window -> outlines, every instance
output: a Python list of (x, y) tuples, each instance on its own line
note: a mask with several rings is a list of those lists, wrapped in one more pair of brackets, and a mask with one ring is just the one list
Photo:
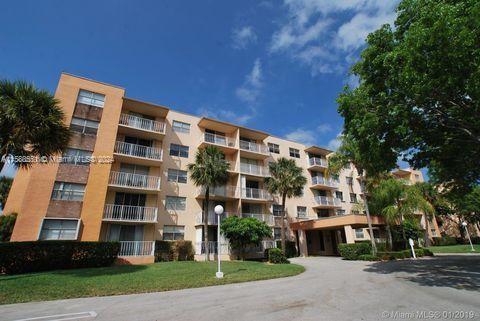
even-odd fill
[(102, 108), (104, 107), (105, 95), (92, 92), (85, 90), (80, 90), (77, 100), (78, 103), (80, 103), (93, 106)]
[(41, 230), (39, 237), (39, 240), (76, 240), (78, 232), (79, 220), (77, 219), (50, 219), (44, 218)]
[(183, 133), (190, 133), (190, 124), (174, 120), (173, 119), (172, 127), (173, 131)]
[(174, 144), (170, 144), (170, 155), (172, 156), (176, 156), (181, 157), (188, 158), (189, 151), (189, 147), (187, 146), (180, 145)]
[(343, 202), (344, 202), (343, 196), (343, 192), (339, 191), (335, 191), (335, 197), (339, 199)]
[(347, 186), (348, 185), (353, 186), (353, 177), (346, 177)]
[(270, 152), (273, 153), (279, 154), (280, 152), (279, 145), (277, 144), (272, 143), (268, 143), (268, 147)]
[(297, 149), (293, 148), (289, 148), (289, 152), (290, 156), (296, 158), (300, 158), (300, 151)]
[(339, 216), (345, 215), (346, 213), (346, 211), (342, 209), (337, 209), (336, 211), (336, 215)]
[(165, 225), (163, 228), (163, 240), (167, 240), (171, 241), (176, 240), (183, 240), (184, 238), (184, 226), (179, 226)]
[(273, 204), (272, 212), (274, 216), (281, 216), (282, 212), (282, 206), (278, 204)]
[(354, 193), (350, 193), (350, 201), (351, 203), (355, 203), (359, 202), (357, 200), (357, 195)]
[(274, 240), (280, 240), (281, 238), (281, 228), (279, 228), (275, 227), (274, 230), (274, 237), (273, 235)]
[(81, 118), (73, 117), (71, 121), (70, 128), (72, 131), (77, 132), (84, 134), (96, 135), (99, 126), (99, 122), (85, 119)]
[(361, 239), (365, 238), (364, 235), (364, 229), (362, 228), (357, 228), (359, 229), (355, 229), (355, 236), (357, 239)]
[(167, 210), (182, 211), (184, 211), (186, 208), (186, 197), (168, 196), (166, 196), (166, 200), (165, 205)]
[(78, 165), (89, 165), (91, 159), (92, 153), (91, 151), (83, 150), (79, 149), (67, 148), (63, 155), (62, 160), (63, 163)]
[(374, 239), (380, 239), (380, 230), (377, 229), (373, 229), (373, 233)]
[(437, 237), (438, 236), (435, 228), (431, 228), (431, 233), (432, 237)]
[(353, 210), (352, 209), (351, 214), (355, 215), (359, 215), (361, 213), (357, 210)]
[(297, 217), (301, 218), (305, 218), (307, 215), (307, 208), (303, 206), (297, 206)]
[(168, 181), (170, 182), (187, 183), (187, 171), (180, 170), (174, 169), (168, 169)]
[(54, 187), (52, 194), (51, 199), (56, 200), (81, 201), (83, 200), (85, 185), (83, 184), (71, 183), (61, 182), (56, 181)]
[(347, 163), (344, 167), (344, 169), (348, 169), (347, 170), (352, 168), (352, 167), (351, 163)]

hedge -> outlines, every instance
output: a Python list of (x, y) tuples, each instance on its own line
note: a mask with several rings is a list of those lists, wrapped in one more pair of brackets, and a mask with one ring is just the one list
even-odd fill
[(433, 242), (433, 245), (438, 246), (456, 245), (457, 244), (457, 240), (455, 237), (445, 236), (443, 237), (436, 237), (432, 238)]
[(346, 260), (357, 260), (359, 255), (370, 254), (372, 249), (370, 243), (365, 242), (362, 242), (358, 243), (354, 243), (350, 244), (342, 243), (338, 245), (338, 249), (341, 256)]
[(0, 215), (0, 242), (8, 242), (10, 239), (16, 221), (17, 215), (17, 213), (12, 213), (10, 214), (4, 215)]
[(290, 263), (286, 256), (283, 254), (280, 248), (270, 248), (272, 249), (268, 249), (267, 254), (268, 252), (268, 260), (270, 263), (277, 264), (288, 264)]
[(363, 255), (359, 255), (357, 259), (359, 260), (366, 261), (378, 261), (381, 259), (377, 256), (375, 256), (371, 254), (361, 254)]
[(160, 240), (155, 242), (155, 262), (180, 261), (190, 261), (194, 259), (194, 251), (193, 246), (191, 241), (180, 240), (174, 241), (166, 241)]
[[(296, 247), (296, 243), (297, 242), (293, 241), (286, 240), (285, 244), (286, 246), (285, 252), (285, 256), (288, 258), (290, 258), (298, 256)], [(281, 241), (276, 241), (277, 248), (280, 248), (281, 250)]]
[(12, 242), (0, 243), (0, 273), (16, 274), (52, 270), (108, 266), (112, 265), (118, 254), (120, 247), (119, 242), (89, 242), (67, 241), (36, 241), (34, 242)]

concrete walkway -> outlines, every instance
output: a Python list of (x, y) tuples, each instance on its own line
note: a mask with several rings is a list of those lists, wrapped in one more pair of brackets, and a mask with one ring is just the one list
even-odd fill
[[(444, 256), (433, 258), (387, 262), (352, 262), (330, 257), (300, 258), (291, 261), (306, 266), (306, 272), (298, 276), (287, 278), (194, 289), (157, 293), (76, 299), (0, 306), (0, 320), (33, 320), (37, 321), (68, 320), (130, 320), (315, 320), (383, 320), (394, 319), (393, 313), (413, 313), (425, 311), (440, 313), (444, 311), (474, 311), (475, 317), (469, 320), (480, 320), (480, 256)], [(445, 316), (437, 319), (452, 319)], [(403, 319), (397, 314), (396, 319)]]

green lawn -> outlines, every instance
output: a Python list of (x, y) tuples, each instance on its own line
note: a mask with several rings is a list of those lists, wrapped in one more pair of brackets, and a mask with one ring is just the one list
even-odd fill
[[(469, 244), (467, 245), (458, 245), (438, 246), (434, 246), (427, 248), (430, 250), (434, 253), (472, 253), (470, 245)], [(474, 244), (475, 251), (480, 254), (480, 244)]]
[(145, 265), (116, 266), (112, 267), (52, 271), (46, 272), (6, 276), (0, 276), (0, 304), (4, 304), (26, 302), (97, 296), (115, 295), (172, 290), (242, 282), (292, 276), (304, 272), (304, 267), (293, 264), (281, 264), (273, 265), (265, 263), (248, 261), (244, 262), (234, 261), (222, 263), (222, 269), (225, 275), (223, 279), (215, 279), (216, 262), (190, 262), (170, 262)]

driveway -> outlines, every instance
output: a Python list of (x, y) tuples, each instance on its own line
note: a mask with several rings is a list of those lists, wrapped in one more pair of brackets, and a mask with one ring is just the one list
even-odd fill
[[(406, 319), (409, 315), (400, 313), (421, 313), (431, 311), (438, 313), (461, 311), (477, 313), (473, 318), (463, 317), (457, 319), (480, 320), (480, 256), (443, 256), (432, 258), (386, 262), (373, 262), (344, 261), (339, 258), (325, 257), (297, 258), (291, 261), (306, 266), (306, 272), (294, 277), (279, 279), (158, 293), (76, 299), (0, 306), (0, 320), (84, 320), (197, 320), (373, 320)], [(437, 314), (437, 319), (455, 319), (445, 314)]]

